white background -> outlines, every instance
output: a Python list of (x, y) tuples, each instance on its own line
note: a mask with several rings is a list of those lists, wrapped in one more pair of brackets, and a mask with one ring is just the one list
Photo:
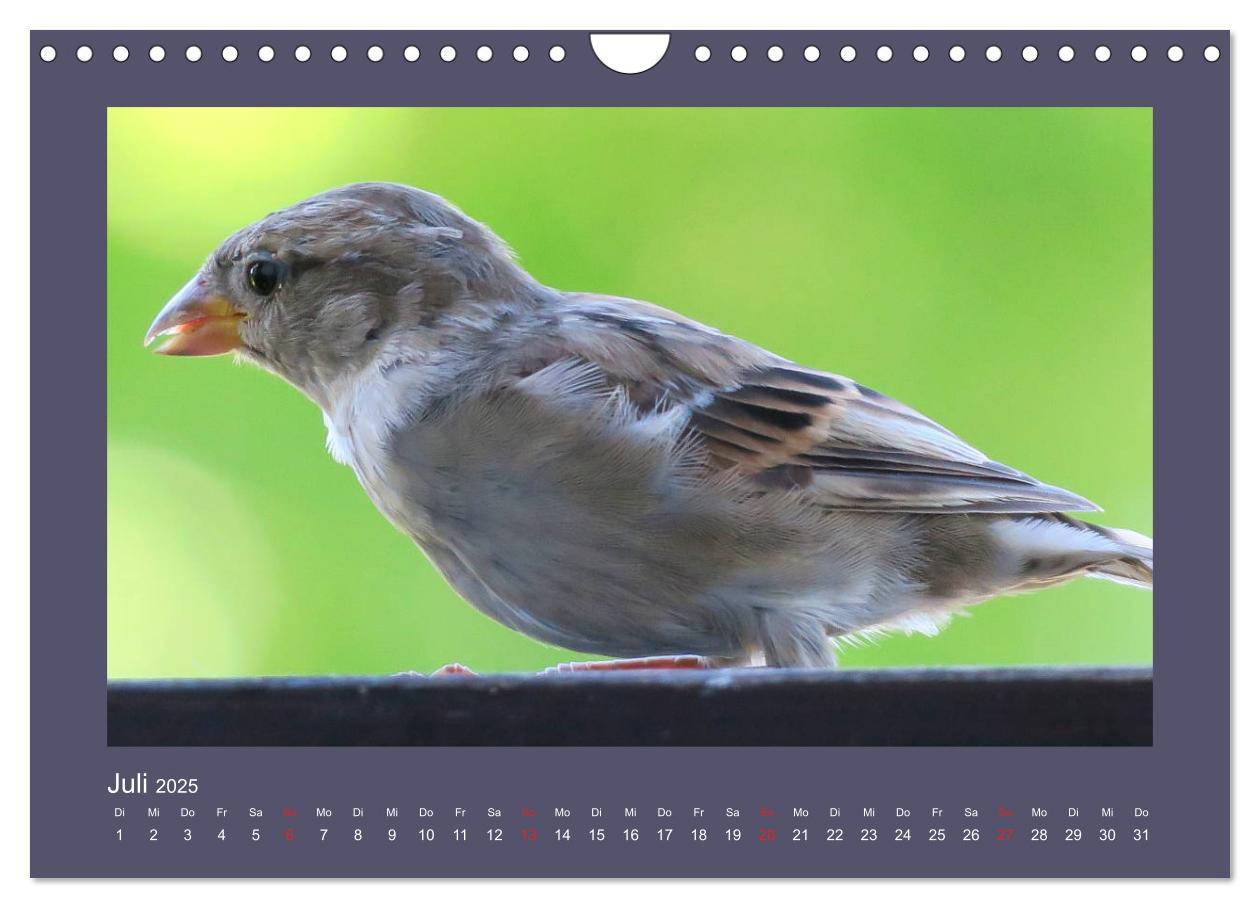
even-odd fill
[[(1114, 3), (1085, 0), (1055, 0), (1051, 3), (971, 2), (805, 2), (801, 0), (701, 4), (671, 0), (622, 0), (597, 4), (554, 0), (449, 0), (445, 4), (362, 0), (347, 5), (305, 0), (166, 2), (21, 2), (6, 3), (3, 57), (12, 108), (2, 120), (7, 128), (1, 256), (3, 281), (0, 366), (0, 603), (6, 618), (0, 661), (8, 700), (0, 730), (0, 859), (5, 871), (0, 883), (11, 905), (83, 905), (115, 900), (133, 905), (178, 903), (189, 908), (232, 900), (337, 906), (351, 899), (489, 901), (515, 906), (593, 902), (614, 906), (646, 900), (704, 900), (739, 905), (789, 899), (815, 902), (973, 904), (1036, 906), (1119, 901), (1255, 903), (1260, 893), (1260, 798), (1256, 694), (1260, 662), (1248, 652), (1255, 635), (1258, 585), (1245, 557), (1236, 575), (1234, 622), (1234, 882), (780, 882), (428, 882), (65, 882), (29, 880), (29, 314), (29, 113), (28, 28), (520, 29), (653, 30), (700, 28), (816, 29), (1141, 29), (1232, 28), (1234, 151), (1235, 270), (1235, 463), (1235, 552), (1254, 553), (1258, 536), (1250, 512), (1260, 506), (1256, 480), (1246, 468), (1256, 458), (1256, 400), (1260, 392), (1256, 299), (1256, 179), (1257, 143), (1253, 14), (1244, 2)], [(74, 250), (66, 249), (67, 267), (73, 267)], [(1179, 364), (1160, 362), (1156, 368), (1177, 369)], [(45, 337), (41, 350), (56, 349)]]

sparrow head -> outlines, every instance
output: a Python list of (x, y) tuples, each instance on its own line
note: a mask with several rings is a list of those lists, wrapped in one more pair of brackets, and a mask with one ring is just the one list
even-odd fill
[(423, 336), (442, 316), (482, 302), (509, 299), (534, 283), (516, 264), (502, 242), (489, 230), (433, 194), (397, 184), (364, 183), (331, 190), (270, 215), (230, 236), (158, 314), (144, 340), (164, 339), (153, 351), (165, 355), (206, 356), (232, 352), (274, 371), (317, 400), (332, 382), (372, 361), (381, 351)]

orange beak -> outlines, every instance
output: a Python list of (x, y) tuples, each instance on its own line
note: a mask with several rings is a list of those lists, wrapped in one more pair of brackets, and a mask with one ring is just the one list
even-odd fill
[(152, 351), (162, 355), (210, 356), (228, 353), (242, 346), (238, 324), (246, 317), (224, 297), (208, 289), (202, 277), (194, 277), (163, 307), (148, 330), (145, 339), (146, 347), (158, 337), (168, 338)]

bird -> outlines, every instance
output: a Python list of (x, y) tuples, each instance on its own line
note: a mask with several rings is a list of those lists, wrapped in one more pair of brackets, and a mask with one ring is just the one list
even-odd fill
[(1151, 589), (1154, 542), (1138, 532), (1101, 527), (1068, 514), (1099, 509), (1087, 499), (1001, 464), (923, 414), (850, 378), (801, 365), (665, 308), (635, 299), (554, 289), (532, 278), (497, 234), (437, 195), (405, 185), (374, 182), (332, 188), (264, 217), (227, 238), (159, 312), (144, 338), (156, 353), (177, 356), (235, 355), (284, 379), (321, 409), (331, 457), (350, 467), (379, 513), (413, 541), (463, 599), (490, 618), (544, 643), (612, 659), (557, 666), (559, 670), (619, 668), (835, 668), (837, 643), (895, 631), (936, 633), (958, 612), (994, 596), (1043, 589), (1086, 575)]

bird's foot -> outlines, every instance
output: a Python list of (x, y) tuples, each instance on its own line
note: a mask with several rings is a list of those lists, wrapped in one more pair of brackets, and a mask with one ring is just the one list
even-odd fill
[[(540, 674), (599, 671), (679, 669), (690, 670), (715, 668), (725, 664), (720, 660), (692, 655), (652, 657), (599, 661), (564, 663), (544, 669)], [(396, 673), (395, 678), (416, 678), (453, 676), (474, 677), (479, 673), (460, 663), (448, 663), (429, 675), (412, 671)]]
[(463, 676), (477, 676), (476, 672), (459, 663), (449, 663), (431, 674), (410, 670), (393, 673), (390, 678), (400, 680), (415, 680), (438, 676), (450, 675)]
[(476, 676), (477, 673), (461, 663), (448, 663), (440, 668), (432, 674), (432, 677), (447, 676)]
[(715, 660), (693, 655), (654, 657), (601, 661), (564, 663), (544, 669), (542, 674), (594, 671), (684, 669), (689, 670), (715, 668), (718, 664)]

